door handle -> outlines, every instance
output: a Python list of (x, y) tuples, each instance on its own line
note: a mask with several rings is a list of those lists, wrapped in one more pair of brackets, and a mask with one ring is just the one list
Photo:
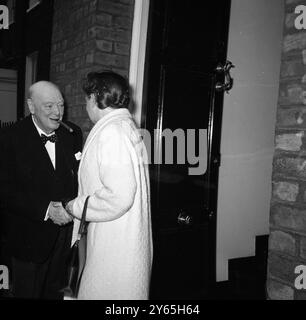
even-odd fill
[(178, 223), (178, 224), (183, 225), (188, 225), (192, 224), (192, 217), (188, 215), (183, 211), (181, 212), (180, 212), (177, 219)]
[(216, 91), (219, 92), (225, 91), (227, 94), (232, 89), (233, 85), (233, 78), (231, 77), (230, 70), (235, 67), (231, 62), (227, 60), (225, 64), (226, 65), (218, 64), (218, 65), (215, 70), (216, 73), (219, 74), (224, 74), (225, 78), (225, 82), (222, 84), (221, 82), (217, 82), (215, 86)]

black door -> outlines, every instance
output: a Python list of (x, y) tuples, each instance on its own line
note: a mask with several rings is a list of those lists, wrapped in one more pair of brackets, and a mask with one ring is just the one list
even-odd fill
[[(223, 90), (215, 90), (216, 86), (225, 83), (224, 71), (216, 72), (217, 65), (225, 65), (227, 44), (230, 4), (230, 0), (203, 1), (151, 0), (146, 67), (142, 126), (151, 133), (152, 140), (150, 152), (152, 164), (150, 168), (154, 246), (154, 257), (151, 290), (151, 299), (201, 299), (209, 298), (210, 290), (215, 282), (217, 188), (220, 159), (219, 151), (220, 147), (221, 124), (223, 101)], [(172, 132), (173, 148), (170, 143), (171, 137)]]

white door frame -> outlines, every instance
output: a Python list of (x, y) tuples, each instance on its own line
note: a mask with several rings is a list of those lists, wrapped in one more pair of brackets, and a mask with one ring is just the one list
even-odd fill
[(145, 61), (147, 35), (149, 14), (149, 10), (150, 0), (135, 0), (134, 13), (131, 50), (130, 60), (129, 79), (132, 90), (132, 95), (134, 106), (134, 118), (139, 127), (141, 123), (142, 102)]

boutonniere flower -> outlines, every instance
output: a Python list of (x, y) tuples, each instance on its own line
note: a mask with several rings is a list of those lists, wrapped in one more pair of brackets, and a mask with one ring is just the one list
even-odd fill
[(75, 157), (78, 162), (81, 158), (82, 154), (83, 153), (79, 152), (75, 154)]

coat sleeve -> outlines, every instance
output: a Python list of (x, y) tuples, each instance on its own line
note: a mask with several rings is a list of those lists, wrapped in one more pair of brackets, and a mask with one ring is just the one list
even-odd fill
[(0, 135), (0, 197), (1, 205), (5, 210), (11, 214), (20, 215), (32, 220), (42, 222), (44, 223), (44, 220), (50, 200), (42, 198), (33, 193), (33, 190), (20, 190), (20, 184), (17, 176), (16, 164), (14, 160), (15, 158), (13, 144), (12, 133), (9, 129), (8, 131), (2, 131)]
[[(132, 146), (128, 138), (122, 130), (121, 125), (109, 125), (100, 136), (99, 144), (97, 144), (97, 159), (99, 166), (99, 172), (91, 174), (99, 174), (100, 188), (90, 195), (87, 210), (87, 221), (103, 222), (110, 221), (120, 218), (123, 215), (131, 208), (134, 202), (137, 186), (133, 163), (133, 151)], [(73, 212), (76, 217), (80, 219), (86, 195), (77, 198), (74, 203), (73, 208)]]

